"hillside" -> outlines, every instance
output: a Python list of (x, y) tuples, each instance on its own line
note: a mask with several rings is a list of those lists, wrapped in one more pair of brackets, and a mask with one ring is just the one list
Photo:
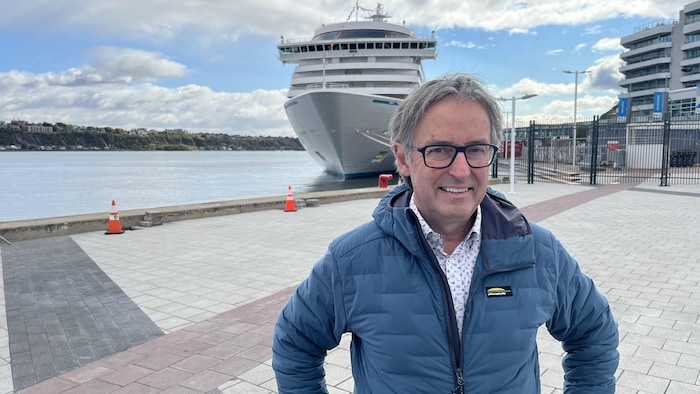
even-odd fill
[(304, 150), (297, 138), (281, 137), (244, 136), (236, 135), (206, 133), (202, 134), (175, 132), (153, 132), (142, 134), (114, 131), (107, 132), (99, 131), (34, 133), (7, 128), (0, 128), (0, 146), (6, 149), (37, 150), (131, 150), (139, 151), (146, 150)]

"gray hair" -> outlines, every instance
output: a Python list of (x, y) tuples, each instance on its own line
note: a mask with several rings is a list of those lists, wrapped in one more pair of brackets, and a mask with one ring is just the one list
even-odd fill
[(499, 147), (502, 137), (502, 122), (501, 107), (496, 98), (491, 95), (482, 81), (472, 76), (465, 74), (454, 74), (426, 82), (411, 92), (399, 106), (390, 121), (389, 128), (391, 143), (399, 142), (406, 154), (406, 158), (410, 163), (410, 157), (407, 153), (407, 148), (411, 145), (417, 123), (421, 120), (432, 105), (447, 97), (455, 97), (459, 100), (472, 100), (481, 104), (490, 119), (491, 133), (491, 143)]

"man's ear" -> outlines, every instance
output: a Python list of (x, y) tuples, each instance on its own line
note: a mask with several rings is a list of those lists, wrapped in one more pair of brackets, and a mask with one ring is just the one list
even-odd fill
[(392, 147), (395, 158), (396, 158), (397, 168), (402, 177), (406, 178), (410, 176), (410, 168), (406, 159), (406, 152), (402, 145), (398, 142), (394, 142)]

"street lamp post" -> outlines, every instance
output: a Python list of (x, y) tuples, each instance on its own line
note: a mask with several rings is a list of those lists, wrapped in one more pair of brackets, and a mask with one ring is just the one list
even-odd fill
[(512, 113), (511, 133), (510, 156), (510, 194), (515, 194), (514, 186), (515, 178), (515, 104), (516, 100), (525, 100), (537, 96), (536, 94), (527, 94), (520, 97), (504, 98), (502, 97), (497, 100), (502, 101), (512, 101)]
[(577, 97), (578, 77), (579, 73), (584, 74), (590, 72), (587, 70), (580, 71), (576, 70), (574, 71), (566, 70), (565, 69), (564, 73), (571, 74), (575, 74), (575, 86), (574, 109), (573, 132), (572, 155), (573, 159), (572, 160), (572, 170), (574, 170), (576, 165), (576, 142), (577, 128), (576, 130), (577, 124)]

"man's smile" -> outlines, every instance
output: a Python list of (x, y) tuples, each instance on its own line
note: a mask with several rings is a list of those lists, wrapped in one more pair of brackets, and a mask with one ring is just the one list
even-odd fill
[(464, 193), (469, 191), (473, 189), (471, 188), (463, 188), (445, 187), (440, 187), (440, 190), (450, 193)]

